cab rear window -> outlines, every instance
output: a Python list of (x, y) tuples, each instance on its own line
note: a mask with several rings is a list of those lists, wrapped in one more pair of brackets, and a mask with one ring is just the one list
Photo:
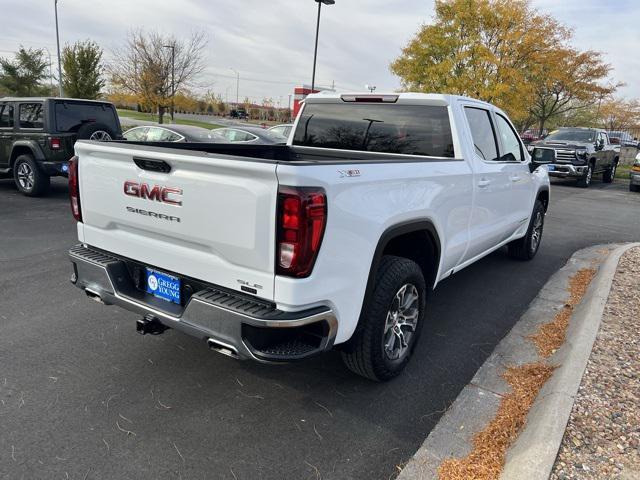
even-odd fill
[(104, 124), (117, 132), (116, 113), (112, 106), (107, 104), (101, 104), (70, 102), (55, 102), (55, 118), (56, 130), (63, 133), (76, 132), (85, 123), (91, 122)]
[(454, 157), (453, 141), (447, 106), (347, 103), (316, 104), (310, 103), (305, 106), (294, 135), (293, 144), (300, 146), (421, 156)]

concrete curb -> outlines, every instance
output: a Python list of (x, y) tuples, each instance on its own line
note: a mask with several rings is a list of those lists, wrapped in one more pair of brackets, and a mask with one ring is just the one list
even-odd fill
[(502, 397), (511, 390), (501, 376), (506, 368), (541, 360), (534, 346), (527, 337), (536, 332), (540, 325), (549, 322), (566, 303), (570, 277), (581, 269), (599, 267), (599, 271), (591, 284), (583, 302), (574, 310), (565, 345), (550, 358), (550, 363), (561, 365), (543, 388), (528, 416), (527, 425), (508, 453), (502, 479), (547, 479), (556, 457), (579, 385), (599, 327), (602, 314), (619, 259), (626, 250), (639, 244), (596, 246), (577, 251), (561, 269), (552, 276), (532, 302), (525, 313), (500, 343), (436, 425), (420, 448), (398, 476), (398, 480), (437, 479), (437, 468), (444, 459), (452, 457), (464, 457), (471, 451), (473, 436), (484, 428), (495, 415)]
[(548, 360), (550, 364), (559, 365), (551, 378), (542, 388), (527, 417), (527, 425), (508, 452), (501, 480), (513, 480), (525, 478), (533, 480), (545, 480), (549, 478), (559, 450), (578, 390), (600, 327), (601, 321), (620, 258), (629, 249), (640, 245), (636, 243), (622, 246), (614, 250), (600, 267), (585, 296), (585, 300), (575, 308), (568, 330), (566, 343)]

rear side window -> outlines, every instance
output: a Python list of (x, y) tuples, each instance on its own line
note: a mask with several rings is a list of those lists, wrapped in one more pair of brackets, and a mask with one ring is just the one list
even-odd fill
[(43, 103), (26, 103), (24, 104), (20, 104), (19, 109), (19, 126), (23, 129), (44, 129), (44, 124)]
[(294, 145), (324, 148), (437, 157), (454, 157), (453, 141), (447, 107), (441, 106), (386, 104), (361, 104), (346, 102), (345, 103), (317, 104), (310, 103), (306, 105), (300, 118), (293, 140)]
[(13, 105), (6, 104), (4, 105), (0, 105), (0, 128), (13, 128), (14, 122), (14, 109)]
[(476, 153), (483, 159), (489, 161), (498, 161), (498, 153), (497, 142), (492, 123), (489, 111), (484, 109), (469, 107), (465, 107), (465, 112), (469, 125)]
[(111, 105), (101, 104), (70, 102), (65, 102), (57, 101), (55, 104), (55, 115), (56, 131), (63, 133), (76, 132), (85, 123), (101, 123), (112, 129), (114, 132), (118, 130), (115, 112)]

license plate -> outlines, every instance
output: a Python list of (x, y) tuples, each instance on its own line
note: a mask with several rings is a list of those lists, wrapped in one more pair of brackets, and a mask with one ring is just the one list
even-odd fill
[(179, 304), (181, 303), (181, 280), (178, 278), (146, 267), (146, 289), (147, 293), (151, 294), (158, 298), (162, 299), (168, 302)]
[(555, 170), (555, 166), (553, 165), (547, 165), (548, 171), (553, 171)]

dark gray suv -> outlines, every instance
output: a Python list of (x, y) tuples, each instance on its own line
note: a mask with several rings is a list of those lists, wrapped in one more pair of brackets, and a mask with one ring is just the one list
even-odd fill
[(103, 141), (122, 139), (122, 131), (115, 107), (109, 102), (56, 98), (15, 98), (5, 97), (0, 99), (0, 176), (13, 177), (17, 187), (24, 195), (35, 196), (44, 194), (48, 189), (51, 176), (67, 176), (68, 162), (73, 155), (75, 142), (80, 139)]

